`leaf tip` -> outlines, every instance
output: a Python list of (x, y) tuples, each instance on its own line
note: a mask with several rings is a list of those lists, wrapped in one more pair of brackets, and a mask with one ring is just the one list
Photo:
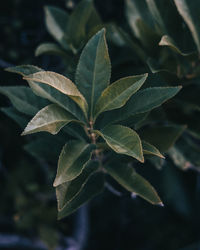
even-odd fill
[(144, 157), (143, 156), (139, 158), (137, 159), (142, 163), (144, 163)]
[(165, 207), (164, 206), (163, 202), (159, 202), (157, 205), (161, 207)]
[(21, 134), (21, 136), (23, 136), (27, 135), (26, 131), (24, 130)]

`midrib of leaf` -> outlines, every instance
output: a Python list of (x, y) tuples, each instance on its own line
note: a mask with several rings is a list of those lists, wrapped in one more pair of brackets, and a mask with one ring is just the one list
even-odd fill
[(92, 82), (92, 87), (91, 100), (90, 105), (91, 105), (90, 109), (91, 107), (90, 114), (90, 118), (92, 121), (93, 117), (93, 109), (94, 95), (95, 87), (94, 89), (94, 84), (96, 77), (96, 73), (95, 75), (96, 69), (97, 63), (96, 63), (98, 56), (98, 51), (97, 53), (99, 45), (100, 41), (100, 40), (99, 38), (98, 45), (96, 48), (96, 55), (95, 60), (94, 69), (93, 73), (94, 71)]

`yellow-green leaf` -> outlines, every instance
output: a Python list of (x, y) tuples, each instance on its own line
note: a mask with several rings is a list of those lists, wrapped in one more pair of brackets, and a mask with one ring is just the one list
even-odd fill
[(102, 93), (96, 104), (95, 109), (95, 118), (101, 113), (105, 111), (116, 109), (122, 107), (135, 92), (141, 88), (147, 77), (147, 74), (133, 76), (122, 78), (112, 84), (105, 89)]
[(52, 134), (57, 134), (60, 130), (61, 128), (67, 124), (72, 121), (75, 121), (75, 119), (72, 115), (56, 104), (50, 104), (38, 112), (28, 124), (25, 129), (22, 135), (25, 135), (34, 133), (44, 131), (48, 132)]
[(79, 91), (74, 83), (69, 79), (64, 76), (54, 72), (46, 71), (42, 71), (24, 77), (24, 79), (28, 80), (29, 81), (33, 81), (43, 83), (48, 85), (56, 89), (62, 93), (68, 96), (78, 104), (85, 114), (86, 116), (87, 112), (87, 103), (85, 99), (81, 93)]
[(98, 134), (103, 138), (106, 142), (116, 153), (123, 154), (130, 156), (136, 159), (141, 162), (144, 162), (144, 159), (142, 150), (142, 146), (140, 138), (137, 133), (133, 130), (127, 127), (119, 125), (112, 125), (105, 127), (103, 130), (99, 131), (94, 131)]
[(145, 141), (142, 141), (143, 153), (144, 154), (149, 154), (157, 156), (161, 158), (165, 158), (156, 147)]

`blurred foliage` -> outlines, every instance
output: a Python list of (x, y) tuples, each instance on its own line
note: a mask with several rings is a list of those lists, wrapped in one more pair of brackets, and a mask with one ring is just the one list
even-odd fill
[[(112, 81), (125, 76), (149, 72), (149, 77), (143, 87), (184, 85), (177, 97), (144, 117), (136, 129), (144, 129), (144, 136), (160, 132), (162, 136), (155, 140), (154, 136), (147, 139), (159, 148), (159, 138), (169, 138), (169, 133), (160, 131), (160, 126), (187, 126), (177, 143), (165, 155), (167, 159), (149, 158), (142, 169), (138, 163), (136, 167), (137, 172), (149, 180), (156, 187), (165, 205), (164, 208), (154, 207), (139, 198), (132, 197), (115, 182), (109, 179), (112, 186), (90, 204), (90, 234), (85, 249), (184, 249), (199, 249), (200, 238), (199, 233), (200, 184), (199, 173), (199, 99), (198, 95), (199, 87), (199, 21), (198, 17), (199, 5), (198, 1), (186, 1), (181, 0), (167, 1), (146, 0), (108, 1), (103, 2), (99, 0), (94, 3), (101, 20), (100, 23), (106, 26), (108, 43), (112, 65)], [(43, 134), (42, 138), (35, 135), (27, 139), (18, 136), (23, 129), (0, 112), (0, 150), (1, 190), (2, 202), (0, 208), (0, 223), (1, 233), (14, 233), (32, 238), (41, 238), (52, 249), (56, 244), (64, 245), (63, 239), (73, 234), (74, 215), (62, 221), (56, 222), (56, 202), (52, 184), (56, 169), (55, 165), (61, 148), (56, 145), (64, 144), (62, 133), (55, 136)], [(36, 47), (45, 41), (54, 45), (49, 49), (60, 49), (61, 44), (47, 33), (47, 19), (44, 15), (43, 6), (47, 4), (52, 6), (59, 7), (69, 15), (78, 1), (62, 1), (58, 2), (52, 1), (36, 1), (32, 2), (11, 0), (6, 2), (1, 10), (2, 38), (0, 49), (1, 68), (18, 64), (34, 64), (46, 69), (62, 73), (72, 78), (81, 50), (87, 41), (95, 32), (82, 39), (76, 48), (61, 48), (61, 58), (54, 55), (49, 56), (44, 54), (49, 47), (40, 46), (36, 51), (37, 58), (33, 56)], [(26, 114), (22, 116), (11, 107), (9, 101), (1, 95), (0, 104), (4, 113), (24, 126), (31, 117)], [(1, 72), (1, 85), (23, 85), (26, 83), (6, 72)], [(183, 14), (186, 9), (190, 9), (190, 16)], [(48, 145), (52, 149), (50, 154), (46, 149)], [(72, 127), (68, 137), (74, 134)], [(113, 194), (117, 190), (119, 197)], [(70, 55), (72, 62), (67, 61)], [(45, 12), (47, 16), (47, 7)]]

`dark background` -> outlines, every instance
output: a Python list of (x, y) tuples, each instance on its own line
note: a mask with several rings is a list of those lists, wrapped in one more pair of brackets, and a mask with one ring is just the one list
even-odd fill
[[(166, 207), (156, 207), (139, 198), (131, 198), (129, 194), (125, 193), (120, 197), (108, 190), (73, 215), (61, 221), (56, 221), (56, 204), (54, 191), (52, 187), (52, 176), (57, 166), (48, 166), (43, 162), (33, 158), (22, 149), (26, 138), (20, 137), (21, 130), (17, 124), (0, 112), (0, 195), (1, 199), (0, 206), (0, 249), (46, 249), (48, 245), (50, 250), (59, 245), (61, 249), (79, 249), (70, 247), (75, 246), (76, 239), (88, 250), (171, 250), (175, 249), (190, 250), (200, 250), (199, 236), (200, 228), (199, 220), (200, 196), (200, 180), (199, 175), (191, 170), (183, 172), (170, 166), (170, 160), (166, 161), (167, 167), (160, 172), (148, 163), (139, 171), (150, 180), (157, 189)], [(17, 76), (4, 71), (4, 67), (23, 64), (34, 64), (46, 69), (60, 72), (64, 67), (59, 58), (47, 56), (35, 57), (34, 53), (36, 46), (45, 41), (54, 41), (45, 29), (43, 7), (48, 4), (64, 8), (70, 12), (70, 8), (66, 8), (68, 1), (20, 0), (8, 0), (1, 2), (0, 17), (0, 86), (27, 84)], [(95, 4), (104, 22), (113, 21), (119, 24), (125, 22), (122, 0), (103, 1), (97, 0)], [(9, 106), (9, 101), (0, 94), (0, 107)]]

